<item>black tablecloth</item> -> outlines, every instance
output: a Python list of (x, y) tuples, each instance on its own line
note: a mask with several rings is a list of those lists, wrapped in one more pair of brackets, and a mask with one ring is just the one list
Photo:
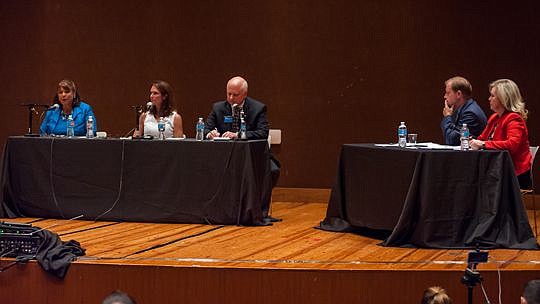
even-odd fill
[(3, 200), (0, 217), (17, 216), (52, 218), (70, 218), (83, 214), (85, 219), (124, 221), (264, 225), (261, 208), (265, 191), (271, 191), (269, 152), (267, 140), (218, 142), (186, 140), (178, 141), (98, 139), (37, 138), (9, 137), (4, 150), (2, 177)]
[(478, 245), (483, 248), (499, 248), (539, 249), (530, 227), (522, 201), (517, 180), (509, 154), (505, 151), (466, 151), (410, 149), (387, 147), (380, 147), (370, 144), (348, 144), (342, 146), (336, 183), (333, 187), (325, 220), (320, 224), (321, 229), (332, 231), (348, 231), (367, 228), (374, 230), (387, 230), (389, 235), (381, 245), (388, 246), (413, 246), (435, 248), (466, 248)]

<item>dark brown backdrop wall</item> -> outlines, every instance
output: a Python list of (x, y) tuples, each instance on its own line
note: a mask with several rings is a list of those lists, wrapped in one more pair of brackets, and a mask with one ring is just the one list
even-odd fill
[(342, 143), (394, 141), (399, 121), (406, 121), (410, 130), (419, 133), (420, 140), (440, 142), (442, 138), (439, 126), (442, 108), (443, 80), (455, 75), (463, 75), (473, 82), (475, 97), (489, 114), (487, 84), (496, 78), (511, 78), (520, 85), (530, 111), (529, 125), (531, 144), (540, 144), (539, 106), (540, 92), (539, 80), (540, 28), (537, 16), (540, 1), (507, 3), (503, 6), (491, 1), (453, 2), (431, 1), (317, 1), (144, 1), (2, 0), (0, 4), (0, 37), (3, 43), (0, 49), (1, 77), (0, 104), (4, 110), (0, 124), (0, 140), (26, 132), (26, 110), (18, 104), (31, 102), (50, 103), (59, 79), (70, 78), (77, 82), (82, 97), (93, 106), (100, 129), (119, 137), (133, 128), (134, 113), (130, 106), (144, 103), (148, 98), (149, 82), (154, 79), (167, 80), (174, 88), (177, 107), (183, 117), (187, 136), (193, 137), (196, 118), (207, 115), (213, 102), (224, 98), (226, 80), (233, 75), (244, 75), (250, 83), (250, 95), (268, 104), (272, 127), (283, 129), (283, 142), (276, 152), (283, 165), (280, 187), (330, 187), (335, 176), (338, 152)]

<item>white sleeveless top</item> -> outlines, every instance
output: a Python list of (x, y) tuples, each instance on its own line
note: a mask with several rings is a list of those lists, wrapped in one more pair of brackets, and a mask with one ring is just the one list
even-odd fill
[[(159, 138), (158, 123), (153, 114), (147, 113), (144, 122), (144, 135), (150, 135), (155, 138)], [(173, 137), (174, 131), (174, 118), (177, 112), (172, 112), (169, 117), (163, 117), (165, 124), (165, 128), (164, 135), (165, 133), (165, 138), (169, 138)]]

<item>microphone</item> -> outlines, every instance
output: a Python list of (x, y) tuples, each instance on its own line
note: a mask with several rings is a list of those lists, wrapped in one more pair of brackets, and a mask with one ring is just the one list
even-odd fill
[(153, 107), (153, 103), (150, 101), (149, 100), (146, 104), (146, 110), (147, 112), (151, 110), (150, 109)]
[(60, 107), (61, 106), (57, 103), (54, 104), (49, 107), (48, 107), (47, 111), (54, 110)]

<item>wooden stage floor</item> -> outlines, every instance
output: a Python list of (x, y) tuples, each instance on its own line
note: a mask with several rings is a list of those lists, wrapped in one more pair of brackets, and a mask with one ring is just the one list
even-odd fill
[[(466, 267), (467, 250), (448, 250), (393, 248), (379, 246), (380, 240), (350, 233), (331, 233), (312, 228), (325, 217), (326, 203), (273, 202), (273, 215), (284, 220), (268, 227), (215, 226), (211, 225), (98, 222), (75, 220), (71, 221), (47, 219), (21, 218), (7, 220), (13, 222), (24, 222), (56, 232), (65, 241), (72, 239), (79, 241), (86, 250), (86, 255), (73, 263), (63, 282), (43, 273), (35, 262), (0, 273), (0, 298), (10, 297), (17, 302), (22, 299), (32, 300), (31, 296), (12, 282), (15, 278), (49, 287), (36, 290), (36, 296), (46, 296), (47, 301), (34, 303), (62, 303), (65, 297), (72, 297), (70, 303), (97, 303), (108, 291), (118, 288), (128, 291), (141, 303), (200, 303), (389, 303), (416, 303), (424, 287), (443, 284), (457, 303), (466, 303), (466, 291), (459, 281)], [(491, 301), (496, 303), (499, 279), (503, 285), (503, 302), (518, 302), (520, 292), (525, 281), (540, 276), (540, 252), (528, 250), (499, 250), (489, 251), (489, 262), (479, 265)], [(67, 291), (81, 288), (80, 284), (95, 291)], [(478, 287), (474, 298), (480, 301), (480, 292)], [(532, 211), (529, 215), (532, 224)]]

